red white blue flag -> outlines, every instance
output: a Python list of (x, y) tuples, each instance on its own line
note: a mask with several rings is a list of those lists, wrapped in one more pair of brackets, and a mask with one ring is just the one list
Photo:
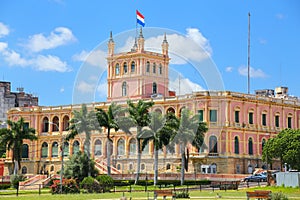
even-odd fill
[(144, 27), (145, 26), (145, 22), (144, 17), (137, 9), (136, 11), (137, 19), (137, 23)]

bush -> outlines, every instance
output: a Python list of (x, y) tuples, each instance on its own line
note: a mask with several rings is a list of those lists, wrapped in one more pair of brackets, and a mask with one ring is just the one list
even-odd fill
[(61, 194), (59, 193), (68, 194), (80, 193), (80, 192), (79, 188), (75, 179), (63, 179), (62, 184), (62, 192), (61, 191), (61, 187), (60, 180), (56, 179), (54, 181), (53, 179), (53, 184), (50, 186), (52, 195), (53, 194)]
[(288, 197), (282, 193), (280, 192), (276, 193), (272, 193), (271, 198), (271, 200), (288, 200)]
[(10, 188), (11, 186), (11, 184), (0, 184), (0, 190), (4, 190)]
[(99, 175), (101, 176), (97, 176), (96, 179), (98, 181), (101, 188), (104, 194), (104, 192), (109, 192), (111, 192), (109, 191), (113, 188), (114, 184), (114, 181), (110, 176), (106, 175)]
[(90, 175), (89, 177), (85, 177), (80, 184), (80, 187), (86, 191), (84, 192), (93, 193), (97, 193), (101, 192), (101, 187), (98, 181), (92, 177)]
[(184, 191), (178, 192), (176, 194), (176, 198), (190, 198), (189, 195), (189, 194), (186, 190), (182, 190)]
[(204, 179), (206, 180), (195, 180), (197, 181), (193, 180), (185, 180), (184, 185), (210, 185), (211, 183), (211, 181), (209, 180)]
[(11, 176), (11, 183), (14, 188), (17, 189), (19, 185), (19, 182), (25, 181), (26, 178), (22, 175), (15, 175)]

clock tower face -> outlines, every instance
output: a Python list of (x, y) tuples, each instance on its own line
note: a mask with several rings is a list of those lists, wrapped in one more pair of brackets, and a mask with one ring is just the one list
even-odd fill
[(162, 53), (153, 52), (144, 50), (144, 42), (145, 42), (141, 29), (139, 36), (130, 52), (122, 52), (114, 55), (114, 42), (111, 34), (111, 37), (108, 43), (108, 56), (107, 60), (108, 64), (108, 75), (107, 79), (108, 85), (108, 101), (123, 101), (129, 99), (139, 99), (161, 97), (168, 97), (169, 93), (168, 86), (169, 82), (168, 75), (169, 58), (168, 53), (168, 44), (165, 36), (164, 40), (162, 42)]

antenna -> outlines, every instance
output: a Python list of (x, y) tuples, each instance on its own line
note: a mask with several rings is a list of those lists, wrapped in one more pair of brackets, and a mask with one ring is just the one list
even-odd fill
[(248, 14), (248, 94), (250, 94), (250, 11)]

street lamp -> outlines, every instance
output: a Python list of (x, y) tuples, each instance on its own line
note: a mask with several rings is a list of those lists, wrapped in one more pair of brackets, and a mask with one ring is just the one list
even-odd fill
[[(62, 185), (63, 185), (62, 181), (63, 183), (63, 178), (64, 162), (64, 138), (62, 135), (61, 144), (61, 164), (60, 179), (60, 192), (62, 195), (63, 189), (62, 191), (63, 187)], [(59, 131), (59, 127), (56, 123), (50, 122), (48, 123), (51, 124), (52, 124), (56, 126), (58, 131)]]

